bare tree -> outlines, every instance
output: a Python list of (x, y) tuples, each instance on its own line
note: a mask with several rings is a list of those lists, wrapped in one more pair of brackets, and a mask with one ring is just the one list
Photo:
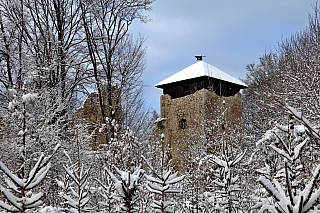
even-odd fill
[[(259, 64), (255, 65), (248, 65), (248, 73), (245, 81), (249, 87), (243, 93), (246, 134), (248, 140), (255, 144), (266, 131), (270, 135), (274, 135), (275, 129), (271, 130), (275, 125), (279, 128), (278, 123), (285, 123), (287, 119), (287, 112), (291, 114), (309, 129), (307, 135), (314, 138), (307, 143), (304, 147), (304, 151), (299, 160), (303, 166), (304, 170), (302, 175), (311, 176), (315, 167), (313, 163), (318, 162), (316, 157), (319, 152), (319, 143), (318, 139), (319, 133), (319, 105), (320, 101), (319, 96), (320, 89), (319, 84), (320, 75), (319, 68), (319, 31), (320, 27), (319, 16), (319, 7), (315, 5), (313, 14), (309, 16), (309, 25), (303, 30), (284, 40), (280, 41), (276, 52), (264, 55), (260, 59)], [(283, 163), (283, 159), (277, 157), (277, 151), (270, 146), (263, 146), (258, 152), (260, 156), (257, 158), (253, 158), (254, 166), (250, 168), (256, 171), (252, 176), (256, 176), (258, 172), (268, 176), (270, 180), (276, 178), (279, 165)], [(276, 141), (274, 146), (280, 149), (285, 146), (276, 142), (283, 137), (274, 136)], [(257, 193), (257, 187), (252, 187), (254, 193)], [(265, 186), (266, 181), (261, 185)], [(313, 123), (315, 127), (309, 124)]]
[[(135, 19), (142, 21), (147, 21), (146, 17), (142, 14), (146, 11), (151, 9), (150, 6), (153, 0), (124, 1), (114, 0), (94, 0), (92, 1), (81, 1), (81, 7), (82, 17), (89, 57), (95, 82), (99, 95), (99, 100), (101, 112), (104, 119), (104, 123), (107, 124), (106, 116), (110, 121), (114, 120), (121, 109), (121, 97), (125, 94), (131, 96), (133, 91), (137, 91), (141, 84), (137, 83), (145, 65), (144, 59), (145, 51), (142, 46), (144, 39), (139, 39), (134, 43), (128, 32), (130, 26)], [(107, 94), (103, 97), (104, 89)], [(113, 131), (111, 131), (111, 137), (113, 137)], [(107, 109), (103, 108), (106, 104)]]
[(31, 90), (39, 92), (51, 93), (51, 102), (56, 108), (60, 108), (60, 115), (56, 114), (56, 118), (74, 107), (73, 102), (79, 91), (85, 91), (85, 81), (90, 77), (86, 71), (84, 62), (85, 54), (83, 51), (83, 42), (81, 19), (80, 7), (78, 2), (73, 0), (68, 0), (58, 1), (54, 0), (36, 1), (25, 0), (17, 1), (7, 1), (5, 0), (0, 2), (0, 21), (1, 39), (0, 43), (2, 47), (1, 58), (4, 65), (0, 74), (1, 90), (2, 97), (7, 104), (10, 100), (6, 93), (8, 89), (14, 88), (20, 90)]
[(319, 17), (319, 9), (317, 5), (314, 6), (314, 14), (309, 16), (309, 25), (303, 30), (284, 40), (280, 41), (276, 52), (262, 56), (258, 65), (248, 65), (248, 73), (245, 81), (249, 87), (244, 92), (244, 108), (248, 119), (247, 126), (260, 135), (272, 126), (272, 122), (277, 121), (285, 121), (282, 108), (278, 103), (279, 101), (286, 103), (300, 111), (312, 122), (316, 122), (319, 117), (318, 113), (320, 109), (320, 101), (319, 97), (320, 87), (320, 73), (318, 68), (320, 63), (319, 58), (319, 42), (320, 38), (318, 33), (320, 28)]

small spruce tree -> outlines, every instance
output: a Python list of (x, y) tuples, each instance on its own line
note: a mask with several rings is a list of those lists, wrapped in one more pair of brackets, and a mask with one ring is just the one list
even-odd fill
[[(269, 130), (257, 144), (261, 146), (268, 146), (274, 151), (283, 162), (277, 170), (274, 177), (264, 174), (260, 176), (259, 181), (266, 191), (268, 197), (263, 197), (260, 202), (253, 207), (253, 209), (260, 209), (259, 212), (269, 211), (274, 212), (295, 212), (299, 213), (306, 212), (317, 212), (316, 206), (320, 200), (320, 189), (317, 188), (317, 180), (320, 175), (320, 165), (319, 163), (313, 171), (311, 179), (307, 182), (307, 175), (304, 166), (302, 162), (303, 152), (305, 148), (312, 138), (313, 137), (318, 137), (310, 131), (305, 125), (296, 125), (294, 117), (291, 113), (287, 126), (278, 125), (270, 131)], [(304, 122), (310, 126), (310, 122), (305, 120)], [(316, 130), (312, 126), (312, 131)]]
[[(45, 178), (51, 166), (50, 160), (60, 147), (60, 143), (56, 146), (52, 154), (46, 157), (42, 153), (33, 167), (26, 162), (31, 162), (27, 155), (27, 149), (30, 138), (28, 135), (28, 122), (27, 122), (29, 114), (27, 111), (27, 105), (32, 105), (38, 98), (37, 94), (30, 94), (30, 93), (23, 95), (20, 99), (17, 95), (17, 92), (14, 92), (14, 99), (9, 104), (10, 111), (17, 115), (20, 120), (21, 118), (21, 129), (18, 134), (21, 142), (19, 145), (19, 162), (20, 166), (17, 174), (15, 174), (7, 168), (5, 164), (0, 161), (0, 170), (5, 174), (5, 183), (6, 187), (0, 184), (0, 190), (3, 194), (7, 202), (0, 201), (0, 208), (10, 212), (19, 212), (23, 213), (30, 209), (35, 209), (44, 203), (41, 199), (43, 192), (34, 193), (33, 191)], [(29, 166), (30, 170), (28, 171)]]
[(147, 160), (145, 160), (151, 171), (153, 175), (145, 175), (146, 179), (148, 180), (147, 184), (147, 188), (150, 192), (155, 194), (155, 198), (150, 206), (157, 212), (162, 213), (166, 213), (173, 212), (173, 208), (174, 202), (168, 200), (166, 196), (173, 193), (178, 193), (181, 191), (174, 189), (174, 185), (180, 182), (184, 179), (184, 175), (178, 177), (178, 172), (172, 172), (172, 169), (170, 169), (170, 163), (167, 158), (166, 153), (166, 148), (164, 142), (164, 133), (161, 136), (161, 143), (160, 164), (160, 168), (156, 169), (149, 164), (148, 164)]

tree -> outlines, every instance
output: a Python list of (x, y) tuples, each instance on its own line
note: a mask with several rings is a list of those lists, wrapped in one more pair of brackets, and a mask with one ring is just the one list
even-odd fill
[(216, 186), (214, 192), (205, 192), (206, 197), (213, 197), (214, 199), (208, 200), (210, 205), (215, 209), (220, 211), (227, 212), (234, 212), (240, 207), (239, 203), (242, 202), (238, 199), (240, 198), (239, 194), (242, 190), (240, 187), (239, 180), (240, 176), (236, 171), (236, 167), (245, 155), (245, 151), (236, 155), (234, 159), (231, 159), (225, 152), (222, 153), (220, 158), (214, 155), (209, 155), (200, 161), (203, 162), (208, 161), (217, 165), (217, 167), (214, 172), (214, 176), (215, 178), (214, 183)]
[[(315, 5), (313, 14), (309, 16), (309, 25), (303, 30), (294, 34), (288, 38), (280, 41), (275, 52), (263, 55), (257, 65), (247, 65), (248, 72), (245, 81), (249, 88), (243, 91), (244, 114), (247, 139), (251, 144), (255, 144), (263, 134), (270, 135), (267, 145), (263, 145), (262, 140), (257, 144), (258, 148), (254, 152), (252, 160), (251, 168), (255, 171), (253, 176), (257, 177), (262, 174), (271, 182), (263, 181), (264, 184), (257, 185), (252, 182), (252, 193), (265, 198), (261, 201), (270, 204), (268, 200), (275, 200), (266, 195), (266, 183), (274, 184), (277, 180), (286, 193), (286, 187), (294, 187), (289, 184), (285, 183), (283, 179), (279, 180), (279, 170), (292, 170), (292, 174), (286, 176), (291, 178), (300, 173), (298, 178), (304, 181), (302, 184), (308, 184), (305, 180), (310, 180), (310, 176), (315, 174), (318, 161), (317, 156), (319, 152), (318, 136), (319, 132), (314, 126), (320, 125), (317, 117), (319, 117), (319, 71), (317, 68), (319, 64), (318, 52), (319, 44), (319, 10), (318, 5)], [(287, 138), (292, 133), (279, 130), (282, 123), (286, 123), (288, 113), (303, 125), (311, 138), (304, 147), (299, 159), (305, 171), (296, 171), (293, 163), (283, 164), (284, 157), (279, 154), (274, 148), (285, 149), (280, 140), (285, 141), (288, 145), (290, 152), (292, 152), (291, 148), (297, 146)], [(290, 205), (289, 209), (297, 204), (290, 201)], [(277, 143), (270, 147), (270, 141)], [(299, 190), (303, 190), (303, 186), (299, 185)], [(260, 157), (255, 157), (255, 152), (260, 155)], [(300, 199), (296, 193), (293, 197)], [(274, 201), (273, 205), (279, 201)], [(287, 175), (282, 173), (284, 177)], [(305, 203), (309, 202), (305, 199)], [(286, 199), (290, 200), (289, 196)]]
[(160, 164), (158, 168), (156, 168), (148, 162), (147, 158), (145, 160), (153, 175), (145, 175), (146, 179), (148, 180), (147, 184), (147, 188), (149, 192), (154, 193), (154, 199), (151, 207), (155, 209), (155, 212), (163, 212), (161, 213), (169, 212), (173, 212), (172, 206), (176, 203), (168, 200), (168, 195), (175, 193), (180, 193), (180, 190), (174, 189), (174, 185), (182, 181), (186, 177), (183, 175), (178, 177), (178, 172), (173, 173), (170, 167), (170, 161), (166, 155), (168, 151), (165, 145), (164, 140), (164, 135), (162, 132), (161, 139), (161, 145), (160, 143), (161, 150), (158, 157)]
[(277, 75), (276, 63), (275, 61), (277, 56), (271, 53), (265, 55), (261, 57), (258, 65), (251, 64), (247, 66), (247, 77), (243, 80), (249, 87), (242, 91), (243, 97), (243, 113), (244, 129), (247, 142), (254, 146), (256, 142), (266, 131), (272, 127), (274, 121), (278, 119), (280, 116), (276, 110), (269, 104), (273, 102), (268, 94), (273, 94), (276, 89), (279, 82), (279, 78)]
[[(142, 211), (145, 205), (141, 199), (144, 193), (142, 186), (140, 186), (144, 171), (141, 167), (141, 153), (143, 145), (134, 135), (134, 133), (128, 128), (123, 134), (114, 121), (110, 124), (114, 126), (116, 138), (112, 139), (108, 144), (103, 144), (99, 150), (90, 153), (94, 155), (93, 164), (96, 171), (93, 177), (99, 184), (95, 186), (100, 197), (98, 197), (98, 203), (102, 210), (107, 211), (126, 211), (123, 209), (128, 209), (133, 212), (137, 210)], [(102, 125), (100, 132), (104, 131), (103, 128), (109, 128), (108, 126)], [(124, 184), (122, 192), (119, 185)], [(104, 166), (104, 170), (100, 171), (101, 166)], [(113, 172), (112, 168), (114, 168), (116, 172)]]
[[(19, 170), (20, 165), (16, 162), (15, 158), (20, 158), (19, 151), (21, 146), (22, 130), (24, 128), (26, 132), (25, 139), (26, 152), (25, 156), (28, 156), (28, 159), (38, 159), (42, 152), (45, 156), (50, 155), (50, 150), (53, 150), (59, 142), (64, 149), (71, 145), (67, 143), (70, 138), (72, 131), (66, 130), (67, 125), (63, 124), (66, 117), (64, 116), (59, 117), (54, 124), (50, 124), (51, 119), (56, 110), (47, 99), (47, 94), (35, 93), (25, 93), (24, 96), (22, 92), (11, 88), (8, 96), (11, 100), (8, 105), (8, 112), (7, 112), (1, 116), (1, 134), (0, 141), (2, 149), (0, 151), (1, 161), (5, 163), (7, 167), (14, 171)], [(62, 162), (66, 159), (62, 157), (60, 151), (52, 157), (53, 168), (48, 171), (47, 177), (52, 180), (61, 172), (60, 167), (62, 170)], [(53, 181), (40, 182), (39, 187), (46, 191), (52, 192), (56, 190), (57, 184)], [(50, 205), (56, 205), (56, 195), (53, 193), (45, 193), (42, 198), (44, 202)], [(31, 168), (35, 162), (27, 160), (26, 163), (26, 168)], [(23, 116), (25, 116), (25, 121), (21, 120)], [(23, 114), (25, 109), (25, 115)], [(68, 132), (68, 137), (66, 137)]]
[(21, 177), (21, 174), (17, 175), (13, 173), (0, 161), (0, 169), (7, 177), (6, 181), (7, 187), (5, 187), (0, 184), (0, 190), (4, 195), (8, 203), (0, 201), (0, 207), (10, 212), (19, 212), (23, 213), (30, 209), (34, 209), (38, 207), (43, 204), (41, 197), (43, 196), (43, 192), (35, 193), (32, 192), (41, 181), (43, 181), (51, 166), (50, 161), (54, 153), (59, 149), (59, 144), (54, 151), (52, 155), (45, 157), (41, 155), (36, 163), (29, 173)]
[(317, 3), (314, 7), (314, 13), (309, 16), (309, 25), (303, 30), (279, 42), (275, 53), (270, 53), (265, 55), (260, 58), (260, 62), (256, 65), (247, 65), (248, 72), (245, 81), (249, 87), (243, 92), (245, 116), (247, 119), (246, 124), (248, 133), (252, 137), (258, 137), (263, 134), (272, 127), (274, 121), (283, 122), (287, 121), (283, 115), (284, 110), (279, 104), (279, 102), (285, 103), (293, 107), (304, 114), (305, 117), (316, 124), (319, 110), (319, 79), (320, 73), (318, 68), (319, 64), (318, 50), (319, 48), (319, 36), (318, 32), (320, 27), (319, 16), (319, 9)]
[(89, 154), (87, 149), (88, 144), (87, 142), (90, 138), (84, 130), (87, 128), (83, 125), (79, 124), (75, 127), (75, 132), (74, 137), (72, 141), (74, 144), (73, 150), (69, 150), (71, 155), (65, 150), (64, 153), (66, 158), (68, 159), (69, 163), (63, 166), (63, 168), (66, 173), (61, 179), (55, 179), (60, 188), (59, 196), (63, 198), (63, 203), (67, 212), (76, 213), (87, 212), (91, 212), (93, 208), (87, 207), (91, 205), (89, 202), (91, 197), (90, 188), (91, 186), (89, 182), (91, 175), (93, 160), (91, 156), (86, 156)]
[[(82, 98), (83, 93), (87, 96), (90, 85), (96, 84), (99, 94), (100, 108), (104, 122), (114, 120), (117, 116), (117, 123), (128, 125), (138, 132), (142, 126), (148, 129), (149, 114), (144, 107), (144, 101), (142, 96), (135, 93), (142, 93), (143, 84), (139, 78), (145, 67), (145, 50), (143, 46), (144, 39), (140, 38), (135, 42), (129, 34), (129, 27), (134, 19), (139, 19), (143, 22), (147, 20), (143, 13), (151, 8), (152, 0), (143, 0), (132, 2), (125, 2), (116, 0), (88, 1), (65, 0), (61, 1), (52, 0), (38, 1), (20, 0), (22, 1), (1, 1), (0, 6), (0, 27), (1, 33), (0, 44), (3, 48), (0, 53), (2, 66), (0, 76), (0, 98), (2, 108), (5, 112), (10, 101), (9, 90), (14, 89), (18, 91), (22, 90), (46, 95), (47, 101), (52, 107), (52, 115), (49, 124), (54, 124), (60, 121), (60, 126), (73, 121), (72, 115)], [(139, 117), (143, 117), (138, 124), (133, 122)], [(104, 105), (108, 110), (106, 115)]]
[(116, 190), (118, 193), (120, 200), (120, 205), (117, 211), (120, 212), (127, 212), (127, 213), (140, 211), (139, 210), (138, 205), (139, 194), (138, 194), (140, 189), (141, 190), (140, 186), (140, 182), (143, 176), (144, 170), (143, 170), (139, 167), (132, 173), (119, 170), (117, 167), (114, 167), (120, 178), (118, 179), (109, 169), (105, 168), (108, 174), (113, 181), (114, 182), (114, 186)]
[[(319, 162), (308, 161), (304, 153), (307, 146), (312, 137), (318, 138), (318, 136), (312, 134), (306, 126), (302, 125), (296, 125), (294, 117), (291, 113), (289, 122), (287, 126), (278, 125), (274, 128), (266, 133), (262, 139), (258, 143), (259, 146), (269, 146), (281, 160), (282, 163), (276, 168), (272, 168), (275, 173), (272, 177), (268, 172), (259, 177), (259, 181), (266, 190), (272, 199), (262, 198), (260, 203), (259, 203), (252, 208), (260, 208), (260, 212), (267, 210), (273, 212), (313, 212), (314, 208), (318, 203), (320, 199), (320, 189), (319, 191), (316, 181), (320, 174), (320, 169)], [(307, 182), (310, 172), (310, 165), (313, 171), (312, 176), (309, 182)], [(311, 129), (310, 122), (304, 119), (304, 122), (308, 123)], [(294, 113), (297, 115), (300, 113)]]
[[(84, 81), (89, 77), (83, 68), (83, 53), (81, 53), (82, 40), (80, 34), (81, 25), (80, 20), (81, 15), (76, 1), (71, 0), (59, 1), (54, 0), (38, 1), (33, 1), (24, 0), (15, 2), (9, 1), (2, 1), (1, 5), (3, 45), (6, 51), (3, 52), (6, 59), (6, 69), (1, 77), (2, 89), (6, 90), (14, 87), (18, 90), (25, 89), (31, 89), (51, 93), (51, 102), (56, 108), (60, 108), (60, 114), (56, 114), (55, 118), (64, 114), (75, 106), (71, 105), (71, 100), (76, 96), (78, 91), (83, 91)], [(5, 98), (6, 91), (2, 91)]]
[[(88, 94), (89, 86), (95, 84), (97, 89), (105, 88), (106, 94), (100, 89), (99, 97), (107, 107), (106, 113), (103, 117), (105, 125), (94, 125), (97, 129), (106, 130), (108, 146), (103, 147), (99, 152), (90, 152), (87, 148), (81, 147), (81, 152), (87, 153), (88, 157), (81, 156), (82, 160), (89, 159), (94, 162), (101, 160), (102, 164), (93, 165), (91, 172), (93, 178), (97, 177), (104, 165), (117, 164), (118, 168), (124, 171), (134, 165), (138, 165), (141, 158), (132, 154), (136, 151), (140, 151), (142, 142), (135, 143), (135, 135), (126, 126), (130, 126), (138, 131), (137, 135), (142, 136), (141, 132), (146, 133), (150, 124), (149, 113), (144, 107), (144, 102), (142, 94), (143, 86), (140, 77), (145, 67), (145, 51), (142, 37), (135, 40), (129, 33), (129, 27), (134, 20), (147, 21), (143, 13), (151, 8), (152, 0), (127, 1), (113, 0), (83, 0), (79, 1), (71, 0), (34, 0), (9, 1), (5, 0), (0, 2), (0, 69), (0, 126), (1, 132), (0, 143), (2, 148), (0, 152), (1, 161), (6, 162), (6, 166), (14, 171), (22, 171), (21, 165), (14, 160), (13, 156), (23, 159), (19, 153), (20, 140), (25, 141), (26, 151), (26, 156), (31, 159), (38, 159), (41, 153), (47, 154), (59, 141), (64, 149), (70, 153), (70, 158), (74, 160), (73, 150), (76, 134), (73, 130), (76, 123), (74, 116), (75, 109), (83, 99), (82, 94)], [(81, 174), (81, 166), (77, 165), (70, 167), (66, 165), (66, 156), (59, 155), (51, 157), (56, 165), (46, 174), (53, 180), (57, 177), (63, 177), (65, 172), (73, 174), (74, 179), (87, 174), (87, 170), (83, 169)], [(54, 192), (58, 191), (58, 184), (54, 181), (46, 181), (38, 184), (43, 191)], [(45, 193), (42, 198), (48, 205), (55, 206), (59, 204), (61, 200), (53, 193)], [(25, 162), (26, 171), (33, 166), (31, 160)], [(32, 102), (24, 104), (22, 98), (32, 98)], [(127, 154), (126, 150), (130, 150), (131, 156)], [(81, 187), (83, 183), (75, 182)], [(26, 120), (21, 122), (21, 116)], [(95, 201), (90, 200), (90, 205)], [(25, 115), (23, 109), (27, 110)]]
[(185, 176), (178, 176), (178, 172), (172, 174), (172, 173), (171, 169), (165, 173), (162, 173), (162, 175), (157, 175), (156, 178), (152, 176), (146, 175), (146, 179), (148, 180), (148, 190), (153, 193), (160, 195), (160, 200), (153, 200), (153, 202), (150, 207), (154, 208), (157, 212), (173, 212), (173, 209), (170, 207), (175, 204), (173, 203), (175, 202), (167, 201), (166, 198), (165, 198), (167, 194), (174, 193), (178, 193), (181, 191), (179, 190), (173, 189), (173, 185), (180, 182), (184, 179)]
[[(56, 145), (53, 153), (47, 157), (44, 157), (44, 154), (40, 154), (39, 158), (32, 168), (30, 164), (30, 159), (28, 159), (28, 149), (31, 138), (28, 132), (28, 126), (29, 115), (27, 105), (32, 105), (37, 99), (37, 94), (31, 94), (29, 93), (22, 96), (22, 100), (19, 100), (15, 93), (14, 96), (14, 102), (10, 104), (10, 108), (17, 114), (19, 119), (21, 119), (21, 129), (18, 134), (20, 138), (19, 151), (19, 167), (17, 175), (12, 172), (0, 161), (0, 169), (6, 176), (6, 183), (7, 187), (5, 187), (0, 184), (0, 190), (4, 195), (8, 202), (6, 203), (0, 200), (0, 207), (11, 212), (24, 212), (29, 209), (33, 209), (43, 204), (41, 198), (43, 195), (42, 191), (36, 194), (32, 192), (43, 180), (46, 176), (51, 166), (50, 160), (60, 147), (60, 144)], [(27, 172), (29, 167), (31, 167), (29, 172)]]
[(64, 191), (59, 194), (65, 199), (67, 207), (68, 206), (65, 210), (72, 213), (91, 212), (93, 208), (86, 207), (89, 205), (87, 205), (90, 199), (88, 185), (88, 180), (90, 169), (86, 170), (84, 170), (84, 165), (80, 165), (75, 164), (68, 167), (64, 167), (67, 174), (69, 178), (72, 182), (70, 183), (57, 180), (58, 184), (63, 190)]
[[(151, 9), (150, 6), (153, 0), (126, 1), (112, 0), (99, 0), (90, 2), (81, 1), (81, 11), (90, 65), (99, 96), (100, 108), (105, 124), (109, 121), (116, 119), (116, 115), (122, 112), (121, 104), (123, 100), (125, 110), (134, 103), (138, 103), (142, 100), (137, 96), (133, 95), (141, 86), (139, 78), (145, 66), (144, 58), (145, 52), (142, 46), (144, 40), (141, 38), (134, 42), (128, 32), (130, 26), (135, 19), (143, 21), (147, 20), (143, 12)], [(109, 137), (114, 137), (113, 132), (111, 128), (111, 133)], [(123, 113), (128, 120), (128, 112)], [(106, 111), (104, 107), (105, 104), (108, 108)], [(115, 121), (119, 123), (123, 121), (118, 119), (119, 120)], [(106, 141), (110, 141), (107, 135)], [(102, 91), (106, 91), (105, 95)], [(108, 116), (108, 120), (104, 119)], [(125, 99), (120, 99), (125, 96)]]
[(117, 195), (114, 188), (114, 185), (111, 179), (109, 178), (108, 177), (105, 183), (101, 182), (98, 178), (97, 180), (101, 188), (99, 190), (100, 196), (101, 194), (102, 199), (103, 200), (98, 203), (102, 206), (102, 210), (109, 213), (116, 212), (116, 211), (114, 208), (116, 205), (117, 200), (116, 199)]

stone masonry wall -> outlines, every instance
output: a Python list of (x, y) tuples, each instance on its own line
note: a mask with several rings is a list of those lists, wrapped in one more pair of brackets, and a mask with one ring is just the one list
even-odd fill
[[(101, 144), (105, 144), (108, 142), (106, 136), (105, 132), (101, 132), (99, 131), (102, 126), (104, 123), (103, 118), (100, 107), (99, 98), (99, 94), (96, 92), (92, 92), (86, 99), (81, 107), (77, 110), (76, 114), (79, 120), (78, 122), (79, 122), (86, 125), (86, 129), (88, 133), (91, 137), (91, 142), (90, 146), (92, 150), (97, 150), (99, 149)], [(102, 98), (103, 98), (104, 106), (104, 110), (107, 116), (109, 113), (109, 108), (107, 100), (106, 91), (104, 91)], [(115, 116), (115, 118), (118, 122), (120, 121), (121, 111), (121, 107), (119, 107), (119, 109)], [(115, 100), (114, 103), (115, 105)]]
[[(99, 130), (104, 122), (103, 121), (102, 113), (101, 113), (98, 95), (98, 93), (94, 92), (87, 97), (82, 106), (77, 110), (76, 114), (78, 118), (80, 123), (86, 124), (86, 130), (88, 131), (88, 135), (91, 135), (91, 142), (90, 146), (92, 150), (97, 150), (100, 144), (102, 144), (106, 143), (106, 138), (104, 134), (99, 132)], [(105, 110), (108, 110), (108, 108), (105, 104)]]
[[(200, 144), (205, 144), (206, 136), (205, 132), (207, 123), (207, 119), (216, 119), (216, 123), (226, 122), (231, 129), (233, 124), (238, 124), (241, 117), (241, 97), (239, 93), (234, 96), (228, 97), (217, 96), (215, 93), (206, 89), (202, 89), (190, 95), (173, 99), (168, 95), (161, 95), (161, 117), (166, 119), (163, 124), (164, 126), (163, 132), (165, 135), (165, 143), (171, 147), (171, 152), (170, 150), (171, 157), (176, 167), (180, 171), (184, 171), (188, 163), (188, 159), (190, 155), (190, 150), (194, 148), (194, 146), (200, 146)], [(182, 121), (186, 121), (184, 125), (182, 125)]]

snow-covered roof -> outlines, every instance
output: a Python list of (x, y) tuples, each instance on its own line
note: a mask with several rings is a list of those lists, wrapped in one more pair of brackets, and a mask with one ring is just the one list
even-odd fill
[(160, 87), (160, 88), (164, 85), (172, 83), (190, 79), (206, 76), (225, 81), (246, 87), (247, 87), (247, 85), (241, 81), (220, 70), (217, 68), (201, 60), (180, 71), (173, 75), (167, 78), (155, 85), (155, 87)]

